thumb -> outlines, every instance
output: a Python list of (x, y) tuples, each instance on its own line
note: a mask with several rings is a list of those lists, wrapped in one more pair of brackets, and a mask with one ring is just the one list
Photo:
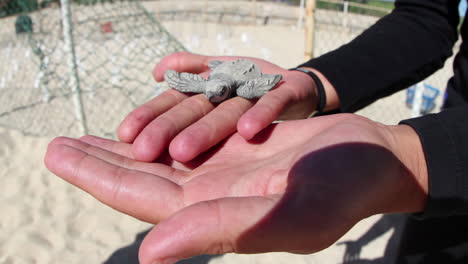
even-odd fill
[(169, 69), (174, 70), (178, 72), (188, 72), (198, 74), (209, 70), (208, 62), (212, 57), (192, 53), (188, 52), (177, 52), (163, 58), (156, 66), (153, 71), (153, 76), (156, 81), (160, 82), (164, 80), (164, 72)]
[(197, 203), (183, 209), (164, 221), (155, 226), (151, 232), (147, 235), (140, 248), (139, 255), (140, 262), (143, 264), (171, 264), (183, 259), (204, 254), (219, 254), (238, 251), (236, 242), (241, 235), (266, 215), (276, 203), (277, 199), (262, 197), (237, 197), (235, 198), (225, 198)]

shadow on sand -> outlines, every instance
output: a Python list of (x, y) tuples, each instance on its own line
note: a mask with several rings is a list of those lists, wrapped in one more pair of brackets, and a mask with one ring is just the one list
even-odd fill
[[(342, 245), (346, 247), (345, 253), (343, 256), (342, 264), (391, 264), (395, 263), (400, 240), (403, 231), (406, 215), (398, 214), (388, 214), (382, 216), (371, 228), (358, 239), (354, 241), (346, 241), (338, 243), (338, 245)], [(383, 257), (376, 259), (362, 259), (360, 256), (362, 248), (370, 243), (393, 228), (393, 233), (387, 244)]]
[[(103, 264), (139, 264), (138, 257), (138, 251), (141, 244), (144, 238), (149, 232), (151, 230), (147, 230), (138, 234), (137, 235), (134, 242), (127, 246), (121, 248), (114, 252)], [(207, 264), (212, 259), (222, 255), (202, 255), (177, 262), (177, 264)]]
[[(395, 215), (385, 215), (378, 221), (364, 234), (357, 241), (345, 241), (338, 244), (346, 246), (346, 250), (343, 259), (343, 264), (393, 264), (395, 260), (396, 254), (398, 247), (399, 241), (403, 227), (405, 216), (403, 215), (393, 214)], [(103, 264), (138, 264), (138, 250), (144, 238), (150, 230), (148, 230), (138, 234), (132, 244), (119, 249), (110, 256)], [(369, 260), (360, 258), (360, 253), (362, 248), (388, 231), (393, 228), (394, 231), (387, 245), (384, 256), (382, 258)], [(178, 262), (178, 264), (208, 264), (211, 259), (221, 256), (222, 255), (202, 255), (196, 257)]]

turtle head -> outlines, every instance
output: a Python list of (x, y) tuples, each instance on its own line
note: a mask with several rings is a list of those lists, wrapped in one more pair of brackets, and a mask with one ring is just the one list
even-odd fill
[(229, 98), (231, 94), (232, 88), (232, 86), (230, 82), (225, 80), (217, 79), (210, 79), (206, 84), (206, 88), (205, 92), (207, 97), (211, 102), (215, 103), (219, 103)]

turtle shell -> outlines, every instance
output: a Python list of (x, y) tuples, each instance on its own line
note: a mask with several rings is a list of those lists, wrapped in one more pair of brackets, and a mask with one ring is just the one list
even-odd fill
[(245, 81), (263, 76), (258, 66), (252, 62), (248, 60), (244, 59), (236, 59), (238, 60), (227, 61), (222, 63), (215, 68), (213, 70), (210, 75), (212, 78), (216, 78), (216, 75), (221, 75), (219, 76), (227, 75), (237, 81)]

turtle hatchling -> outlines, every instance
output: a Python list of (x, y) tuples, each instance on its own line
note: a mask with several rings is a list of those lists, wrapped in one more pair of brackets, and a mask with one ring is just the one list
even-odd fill
[(181, 92), (196, 93), (204, 93), (209, 100), (214, 103), (218, 103), (237, 95), (249, 99), (259, 98), (277, 85), (283, 75), (267, 74), (262, 73), (257, 65), (251, 61), (246, 59), (238, 59), (230, 61), (222, 61), (216, 60), (210, 61), (208, 65), (211, 70), (211, 72), (207, 80), (197, 74), (185, 73), (180, 73), (173, 70), (167, 70), (165, 73), (165, 79), (169, 86)]

